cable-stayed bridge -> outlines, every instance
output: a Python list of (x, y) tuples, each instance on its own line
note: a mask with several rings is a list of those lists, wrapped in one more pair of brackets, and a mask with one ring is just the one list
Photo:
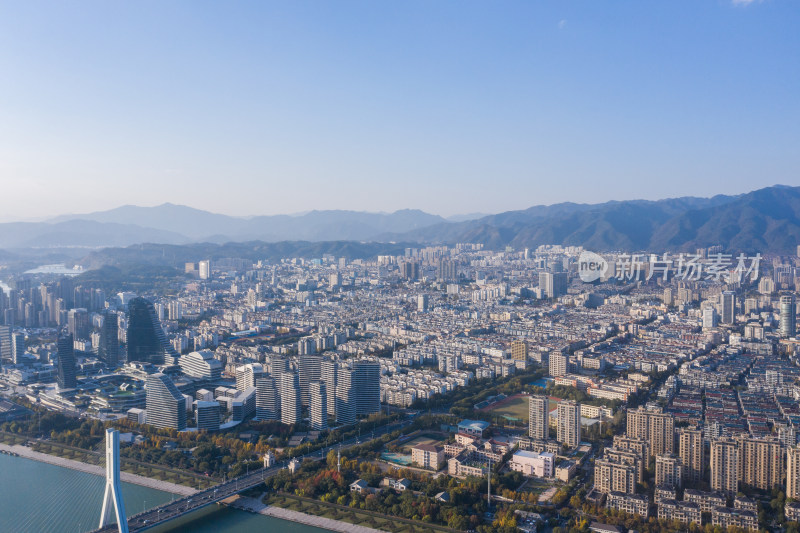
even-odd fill
[[(264, 480), (275, 475), (289, 464), (286, 460), (268, 468), (262, 468), (191, 495), (129, 517), (127, 518), (128, 531), (133, 532), (143, 531), (193, 512), (208, 505), (219, 502), (229, 497), (261, 484)], [(354, 438), (338, 443), (333, 444), (315, 452), (313, 456), (306, 456), (318, 459), (324, 459), (329, 451), (339, 449), (343, 450), (382, 436), (410, 424), (410, 419), (379, 428), (361, 438)], [(120, 531), (116, 524), (110, 524), (96, 530), (96, 533), (108, 533)]]

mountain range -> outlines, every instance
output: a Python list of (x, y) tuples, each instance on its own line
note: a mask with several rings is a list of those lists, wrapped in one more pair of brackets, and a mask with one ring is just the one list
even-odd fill
[(336, 210), (314, 211), (299, 215), (235, 217), (167, 203), (156, 207), (124, 206), (111, 210), (79, 215), (64, 215), (42, 222), (19, 222), (0, 224), (0, 249), (84, 247), (88, 248), (121, 247), (144, 243), (183, 245), (198, 243), (227, 243), (259, 241), (270, 243), (289, 241), (363, 241), (389, 243), (448, 244), (459, 242), (481, 243), (492, 250), (508, 246), (518, 249), (546, 244), (580, 245), (596, 251), (621, 250), (688, 250), (720, 244), (729, 251), (794, 253), (800, 240), (800, 188), (777, 185), (734, 196), (719, 195), (709, 198), (683, 197), (655, 201), (637, 200), (593, 204), (559, 203), (488, 215), (475, 214), (445, 218), (418, 210), (402, 210), (391, 213), (372, 213)]
[(686, 251), (720, 244), (729, 251), (795, 253), (800, 242), (800, 188), (778, 185), (735, 196), (718, 195), (710, 198), (685, 197), (653, 201), (636, 200), (589, 204), (564, 203), (547, 206), (536, 206), (523, 210), (511, 211), (457, 224), (440, 224), (396, 235), (383, 235), (381, 238), (430, 243), (447, 242), (479, 242), (494, 250), (508, 245), (518, 249), (546, 244), (579, 245), (597, 251), (622, 250)]
[(337, 210), (313, 211), (300, 215), (286, 215), (237, 217), (213, 213), (185, 206), (168, 203), (155, 207), (124, 206), (106, 211), (75, 215), (62, 215), (43, 222), (17, 222), (0, 224), (0, 249), (59, 247), (75, 247), (98, 248), (112, 246), (127, 246), (140, 243), (183, 244), (202, 242), (214, 243), (260, 241), (269, 242), (292, 241), (352, 241), (373, 240), (378, 234), (404, 232), (438, 223), (446, 223), (446, 219), (417, 210), (401, 210), (387, 214)]

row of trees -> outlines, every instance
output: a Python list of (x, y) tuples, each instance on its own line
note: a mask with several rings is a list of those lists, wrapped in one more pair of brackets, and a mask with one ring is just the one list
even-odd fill
[[(298, 426), (288, 426), (276, 421), (249, 421), (238, 426), (235, 431), (219, 432), (184, 432), (138, 424), (126, 418), (109, 423), (66, 416), (59, 412), (49, 411), (22, 398), (21, 403), (35, 412), (25, 419), (3, 423), (0, 427), (3, 431), (30, 436), (48, 435), (52, 440), (69, 446), (96, 451), (105, 437), (105, 428), (112, 426), (123, 432), (137, 432), (147, 438), (143, 443), (121, 447), (121, 456), (140, 462), (187, 470), (218, 477), (235, 477), (245, 472), (249, 468), (257, 467), (263, 454), (286, 446), (289, 436), (302, 428)], [(355, 425), (325, 433), (315, 442), (288, 449), (276, 455), (287, 457), (293, 457), (310, 454), (328, 444), (356, 437), (360, 431), (366, 432), (397, 420), (399, 415), (375, 414)], [(371, 451), (375, 456), (387, 439), (396, 438), (399, 433), (392, 437), (387, 437), (379, 441), (364, 445), (363, 454)], [(258, 442), (253, 443), (238, 438), (240, 432), (251, 432), (259, 434)], [(168, 442), (174, 442), (179, 450), (168, 450), (163, 447)]]
[[(305, 462), (293, 477), (286, 470), (266, 481), (267, 490), (281, 491), (323, 501), (393, 516), (435, 523), (461, 530), (510, 531), (515, 527), (513, 512), (499, 523), (494, 523), (486, 530), (481, 519), (487, 508), (485, 496), (487, 489), (487, 478), (471, 477), (461, 480), (447, 476), (432, 477), (428, 474), (411, 469), (391, 468), (386, 472), (371, 459), (387, 442), (401, 436), (399, 431), (373, 442), (349, 449), (348, 456), (342, 456), (338, 470), (336, 450), (329, 451), (325, 463)], [(492, 493), (520, 502), (512, 508), (528, 508), (537, 501), (533, 493), (516, 492), (525, 479), (520, 472), (505, 472), (492, 476)], [(386, 489), (376, 494), (363, 495), (350, 492), (349, 485), (358, 479), (362, 479), (371, 487), (378, 487), (385, 476), (411, 480), (411, 489), (399, 494)], [(401, 433), (408, 433), (421, 429), (431, 429), (450, 419), (450, 415), (423, 415)], [(448, 492), (449, 502), (439, 502), (434, 497), (441, 492)]]
[[(385, 473), (375, 464), (342, 457), (339, 471), (337, 467), (337, 454), (331, 450), (325, 463), (305, 461), (295, 476), (283, 471), (265, 482), (268, 491), (281, 491), (353, 508), (409, 519), (439, 524), (461, 530), (474, 529), (481, 523), (480, 517), (486, 509), (485, 501), (480, 499), (477, 492), (451, 478), (444, 476), (434, 479), (424, 474), (404, 469), (393, 469)], [(362, 494), (349, 491), (350, 484), (361, 478), (372, 487), (379, 486), (384, 475), (412, 480), (411, 489), (398, 493), (389, 489), (372, 494)], [(437, 502), (433, 496), (446, 490), (452, 499), (449, 503)]]

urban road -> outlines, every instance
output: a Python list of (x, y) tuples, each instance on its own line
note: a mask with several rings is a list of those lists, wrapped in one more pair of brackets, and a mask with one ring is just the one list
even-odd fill
[[(128, 518), (129, 532), (143, 531), (187, 514), (256, 486), (266, 479), (275, 475), (288, 466), (288, 461), (282, 461), (274, 466), (267, 468), (262, 468), (205, 490), (135, 515)], [(378, 428), (363, 438), (353, 438), (340, 443), (336, 443), (314, 453), (313, 458), (324, 458), (330, 450), (345, 449), (364, 443), (411, 424), (412, 420), (407, 420)], [(96, 533), (108, 533), (118, 531), (117, 524), (112, 524), (96, 530)]]

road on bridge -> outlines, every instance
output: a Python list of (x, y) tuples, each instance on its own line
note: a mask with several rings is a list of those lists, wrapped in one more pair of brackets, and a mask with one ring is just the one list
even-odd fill
[[(187, 514), (211, 504), (216, 503), (240, 492), (256, 486), (288, 466), (288, 461), (282, 461), (274, 466), (267, 468), (262, 468), (205, 490), (161, 506), (151, 509), (128, 518), (129, 532), (142, 531)], [(326, 457), (328, 452), (339, 448), (346, 449), (367, 442), (404, 427), (410, 424), (413, 420), (406, 420), (378, 428), (365, 437), (358, 437), (334, 444), (317, 451), (313, 456), (306, 456), (321, 460)], [(119, 531), (115, 523), (97, 530), (96, 533), (108, 533)]]

